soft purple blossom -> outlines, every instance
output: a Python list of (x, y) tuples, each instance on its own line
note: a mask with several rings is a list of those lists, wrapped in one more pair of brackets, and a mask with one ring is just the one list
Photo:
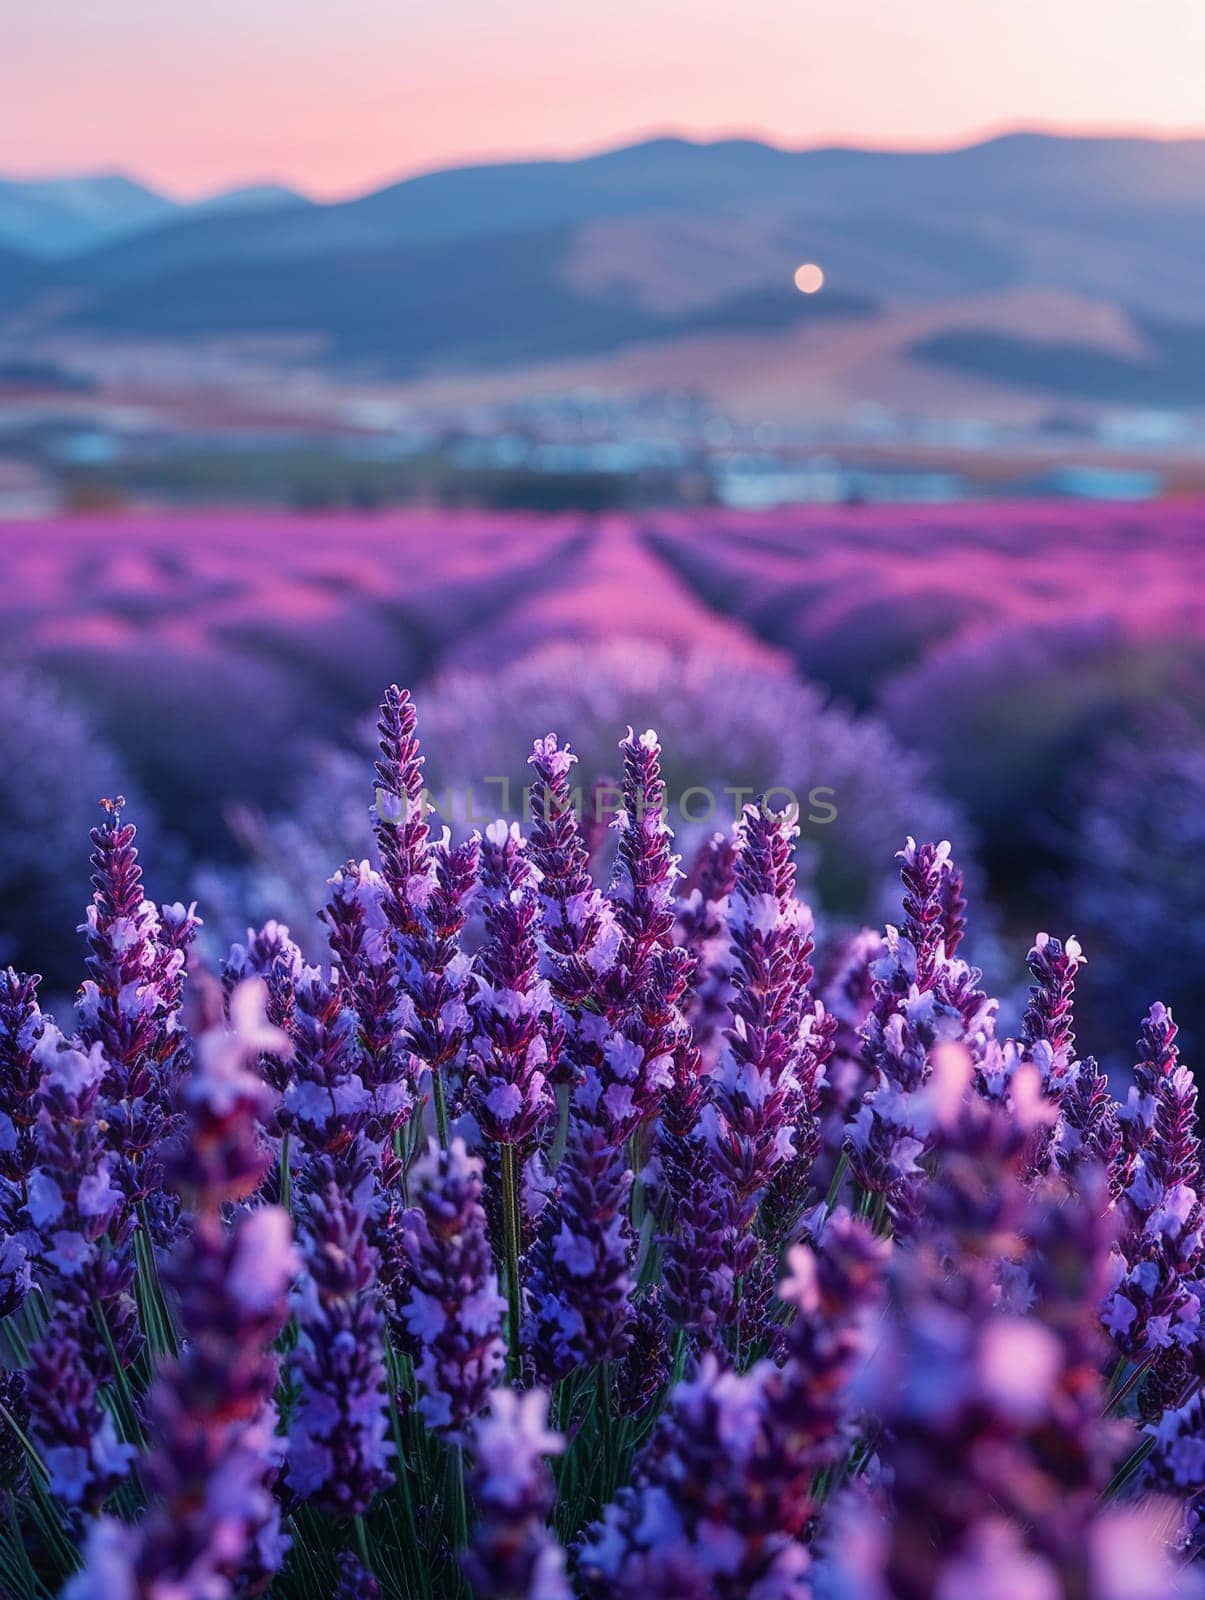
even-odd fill
[(527, 1265), (528, 1313), (523, 1330), (523, 1346), (530, 1352), (539, 1381), (550, 1385), (578, 1367), (622, 1356), (629, 1343), (635, 1242), (627, 1208), (632, 1179), (623, 1151), (594, 1117), (578, 1117), (571, 1127), (565, 1157), (557, 1172), (554, 1197), (545, 1208)]
[(488, 1244), (482, 1194), (482, 1162), (468, 1155), (463, 1140), (454, 1139), (449, 1149), (433, 1155), (429, 1173), (420, 1176), (416, 1201), (402, 1216), (406, 1269), (400, 1295), (400, 1323), (414, 1366), (419, 1389), (418, 1407), (427, 1425), (451, 1440), (461, 1439), (468, 1423), (483, 1410), (504, 1362), (503, 1321), (505, 1310)]
[(36, 1130), (42, 1069), (36, 1050), (46, 1022), (38, 1002), (38, 977), (8, 969), (0, 970), (0, 1177), (20, 1196), (37, 1161)]
[[(266, 1015), (269, 1023), (287, 1036), (292, 1033), (296, 987), (304, 967), (302, 952), (290, 935), (288, 927), (270, 919), (258, 930), (248, 928), (246, 943), (232, 946), (222, 971), (223, 988), (227, 997), (238, 983), (254, 978), (262, 978), (266, 989)], [(269, 1084), (280, 1094), (287, 1088), (290, 1076), (289, 1059), (269, 1053), (261, 1054), (259, 1066)]]
[(59, 1305), (48, 1336), (33, 1346), (27, 1381), (30, 1434), (47, 1469), (51, 1492), (67, 1506), (95, 1512), (127, 1473), (138, 1451), (119, 1440), (112, 1416), (103, 1407), (88, 1350), (96, 1336), (86, 1303), (66, 1298)]
[(381, 1590), (375, 1578), (363, 1566), (357, 1557), (349, 1551), (342, 1551), (337, 1560), (338, 1577), (331, 1600), (380, 1600)]
[(848, 1146), (852, 1173), (863, 1191), (877, 1198), (898, 1227), (906, 1227), (922, 1203), (924, 1173), (920, 1163), (929, 1135), (925, 1097), (918, 1093), (928, 1081), (932, 1053), (937, 1046), (958, 1041), (981, 1070), (994, 1051), (994, 1003), (977, 989), (979, 973), (957, 955), (960, 913), (952, 912), (958, 897), (946, 882), (953, 871), (948, 842), (918, 844), (911, 837), (900, 855), (904, 918), (899, 928), (888, 926), (884, 954), (872, 964), (874, 991), (864, 1031), (866, 1058), (874, 1080), (850, 1126)]
[(1076, 976), (1085, 959), (1078, 941), (1072, 937), (1064, 942), (1040, 931), (1027, 959), (1034, 980), (1021, 1025), (1021, 1043), (1041, 1063), (1048, 1092), (1057, 1097), (1068, 1080), (1074, 1060), (1073, 1004)]
[(811, 915), (794, 894), (796, 821), (750, 805), (743, 817), (728, 917), (731, 946), (731, 1021), (713, 1077), (713, 1098), (703, 1120), (710, 1157), (719, 1181), (732, 1186), (741, 1200), (753, 1205), (775, 1181), (789, 1180), (792, 1192), (802, 1198), (818, 1143), (819, 1086), (832, 1041), (832, 1023), (810, 993), (812, 941)]
[(581, 835), (578, 816), (568, 779), (577, 757), (552, 734), (536, 741), (529, 762), (536, 776), (531, 786), (530, 856), (538, 876), (548, 975), (555, 997), (567, 1007), (576, 1007), (595, 991), (614, 961), (619, 939), (613, 912), (592, 879), (588, 852)]
[(787, 1336), (789, 1354), (782, 1369), (763, 1361), (745, 1376), (725, 1369), (707, 1355), (698, 1373), (673, 1389), (667, 1410), (637, 1465), (635, 1488), (625, 1489), (588, 1531), (576, 1556), (583, 1592), (593, 1600), (626, 1600), (675, 1592), (731, 1600), (754, 1595), (772, 1600), (808, 1600), (812, 1559), (801, 1538), (817, 1508), (810, 1490), (817, 1472), (838, 1454), (848, 1403), (846, 1391), (867, 1346), (867, 1314), (877, 1295), (885, 1248), (860, 1224), (837, 1216), (818, 1255), (799, 1249), (782, 1293), (796, 1314)]
[(1180, 1365), (1179, 1355), (1196, 1347), (1202, 1336), (1203, 1271), (1205, 1264), (1205, 1180), (1196, 1125), (1197, 1089), (1189, 1069), (1179, 1062), (1175, 1024), (1167, 1007), (1155, 1005), (1144, 1020), (1135, 1077), (1137, 1082), (1126, 1113), (1130, 1158), (1126, 1165), (1127, 1183), (1120, 1201), (1123, 1224), (1113, 1281), (1101, 1318), (1123, 1355), (1164, 1365)]
[(387, 1437), (383, 1343), (384, 1319), (375, 1301), (376, 1255), (366, 1236), (366, 1206), (348, 1186), (348, 1163), (319, 1156), (306, 1176), (299, 1222), (299, 1241), (303, 1270), (293, 1301), (300, 1337), (293, 1359), (293, 1373), (300, 1395), (290, 1420), (287, 1482), (294, 1493), (337, 1515), (360, 1515), (367, 1511), (377, 1493), (390, 1484), (393, 1446)]
[(287, 1318), (287, 1291), (298, 1266), (289, 1216), (271, 1205), (242, 1212), (228, 1226), (223, 1220), (224, 1203), (259, 1176), (257, 1118), (271, 1106), (271, 1093), (251, 1069), (261, 1051), (282, 1048), (287, 1041), (264, 1018), (265, 985), (257, 979), (236, 988), (231, 998), (232, 1025), (201, 1039), (185, 1093), (191, 1137), (178, 1169), (183, 1195), (191, 1213), (190, 1224), (164, 1270), (177, 1299), (184, 1344), (179, 1356), (162, 1364), (148, 1400), (151, 1449), (142, 1468), (150, 1503), (137, 1525), (127, 1530), (106, 1519), (90, 1533), (83, 1572), (68, 1586), (70, 1600), (108, 1600), (111, 1596), (172, 1595), (177, 1600), (223, 1600), (261, 1585), (281, 1563), (287, 1550), (272, 1489), (283, 1456), (273, 1401), (278, 1365), (270, 1348)]
[(474, 974), (476, 989), (470, 1000), (473, 1033), (469, 1054), (469, 1102), (482, 1135), (495, 1143), (528, 1147), (543, 1133), (556, 1108), (551, 1083), (562, 1035), (547, 981), (539, 976), (539, 907), (532, 873), (519, 846), (517, 832), (497, 823), (482, 841), (483, 875), (494, 891), (485, 908), (485, 940), (477, 956)]
[(385, 1397), (384, 1318), (378, 1302), (378, 1253), (372, 1242), (379, 1219), (375, 1182), (381, 1155), (366, 1133), (372, 1117), (371, 1098), (354, 1070), (360, 1063), (354, 1016), (339, 993), (316, 972), (306, 972), (296, 986), (295, 1081), (286, 1102), (297, 1141), (296, 1191), (301, 1272), (292, 1300), (299, 1334), (291, 1371), (299, 1395), (290, 1419), (287, 1479), (293, 1493), (336, 1515), (362, 1515), (391, 1480)]
[(547, 1396), (536, 1388), (521, 1394), (502, 1386), (493, 1392), (489, 1412), (474, 1423), (470, 1443), (474, 1464), (466, 1487), (477, 1517), (469, 1545), (462, 1559), (464, 1573), (477, 1600), (570, 1600), (571, 1590), (565, 1572), (564, 1553), (546, 1526), (555, 1500), (555, 1488), (545, 1458), (562, 1453), (563, 1440), (547, 1427)]

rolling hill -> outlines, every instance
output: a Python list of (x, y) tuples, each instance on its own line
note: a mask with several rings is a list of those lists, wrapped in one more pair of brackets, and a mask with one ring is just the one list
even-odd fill
[[(0, 318), (38, 310), (37, 327), (104, 340), (299, 339), (332, 369), (399, 379), (532, 368), (551, 361), (606, 360), (629, 348), (686, 349), (728, 339), (738, 364), (757, 342), (802, 329), (910, 328), (921, 311), (974, 305), (974, 320), (939, 316), (911, 339), (892, 339), (914, 371), (1011, 391), (1167, 406), (1205, 405), (1200, 349), (1205, 315), (1198, 262), (1205, 257), (1205, 140), (1087, 139), (1018, 133), (950, 152), (788, 151), (751, 141), (655, 140), (584, 159), (501, 164), (434, 172), (338, 203), (316, 204), (271, 188), (150, 216), (156, 197), (126, 195), (106, 224), (114, 236), (31, 266), (16, 254), (0, 259)], [(1079, 310), (1061, 336), (1030, 339), (1009, 324), (1009, 305), (1026, 292), (1050, 295)], [(824, 293), (806, 301), (790, 287), (796, 263), (819, 260), (828, 276)], [(1105, 317), (1121, 326), (1121, 352), (1091, 330)]]

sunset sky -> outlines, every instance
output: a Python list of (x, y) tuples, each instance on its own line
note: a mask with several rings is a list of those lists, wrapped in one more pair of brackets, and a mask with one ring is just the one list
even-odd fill
[(346, 193), (423, 169), (480, 158), (577, 153), (652, 132), (753, 133), (784, 143), (945, 144), (1010, 126), (1205, 132), (1205, 0), (783, 0), (374, 0), (43, 0), (0, 25), (0, 172), (19, 176), (120, 169), (187, 196), (243, 181), (279, 178), (323, 196)]

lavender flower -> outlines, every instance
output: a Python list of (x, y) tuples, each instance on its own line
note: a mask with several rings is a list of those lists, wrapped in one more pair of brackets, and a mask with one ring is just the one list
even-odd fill
[[(715, 1342), (743, 1318), (748, 1323), (749, 1302), (744, 1291), (764, 1270), (765, 1262), (757, 1236), (749, 1226), (749, 1212), (729, 1184), (719, 1179), (706, 1160), (706, 1150), (695, 1146), (697, 1169), (680, 1194), (674, 1213), (674, 1229), (665, 1239), (662, 1271), (667, 1310), (678, 1325), (698, 1335), (706, 1345)], [(760, 1331), (754, 1318), (754, 1333)]]
[(126, 1162), (134, 1165), (157, 1129), (140, 1129), (138, 1118), (149, 1118), (171, 1099), (175, 1059), (183, 1038), (178, 1016), (186, 949), (200, 924), (192, 909), (170, 908), (165, 920), (155, 905), (144, 896), (134, 825), (121, 822), (119, 800), (105, 825), (92, 830), (93, 899), (85, 923), (89, 946), (88, 978), (82, 986), (78, 1003), (80, 1032), (85, 1045), (100, 1043), (107, 1062), (105, 1092), (110, 1101), (126, 1103), (135, 1120), (128, 1133), (132, 1143)]
[(405, 1047), (397, 966), (392, 951), (385, 908), (386, 889), (383, 878), (365, 862), (349, 862), (328, 880), (329, 897), (321, 915), (327, 926), (341, 986), (356, 1015), (360, 1051), (359, 1076), (373, 1099), (373, 1136), (385, 1146), (407, 1123), (413, 1109), (415, 1088), (409, 1051)]
[(296, 987), (296, 1081), (287, 1102), (298, 1136), (299, 1241), (303, 1270), (293, 1297), (299, 1336), (291, 1365), (299, 1399), (290, 1421), (288, 1481), (294, 1493), (337, 1515), (362, 1515), (378, 1492), (392, 1481), (388, 1466), (394, 1447), (386, 1441), (384, 1322), (376, 1300), (378, 1255), (371, 1242), (379, 1154), (366, 1135), (372, 1102), (353, 1068), (358, 1064), (354, 1018), (338, 994), (317, 973), (308, 973)]
[(1160, 1495), (1180, 1504), (1182, 1508), (1175, 1539), (1176, 1548), (1186, 1556), (1198, 1557), (1205, 1548), (1205, 1397), (1199, 1390), (1185, 1404), (1167, 1409), (1143, 1431), (1152, 1444), (1141, 1469), (1137, 1487), (1142, 1493)]
[(872, 966), (875, 984), (871, 1009), (864, 1029), (866, 1057), (875, 1079), (849, 1129), (850, 1168), (864, 1192), (878, 1197), (898, 1228), (908, 1227), (922, 1205), (923, 1177), (920, 1161), (929, 1135), (925, 1097), (917, 1093), (928, 1081), (932, 1051), (942, 1043), (960, 1042), (979, 1071), (998, 1052), (994, 1035), (994, 1005), (976, 986), (980, 975), (957, 956), (958, 916), (950, 917), (959, 895), (946, 884), (952, 870), (948, 843), (921, 845), (910, 838), (900, 855), (905, 917), (900, 928), (887, 927), (885, 954)]
[(307, 1177), (299, 1235), (304, 1271), (295, 1298), (300, 1340), (292, 1365), (300, 1396), (289, 1426), (288, 1484), (296, 1494), (333, 1513), (348, 1516), (366, 1513), (376, 1494), (392, 1481), (384, 1399), (383, 1318), (375, 1303), (376, 1254), (366, 1239), (366, 1205), (372, 1182), (372, 1166), (366, 1159), (359, 1189), (348, 1190), (348, 1163), (319, 1159)]
[(220, 1029), (200, 1040), (196, 1065), (185, 1086), (191, 1139), (179, 1158), (177, 1177), (192, 1209), (191, 1226), (167, 1267), (186, 1342), (178, 1359), (164, 1363), (148, 1398), (153, 1446), (143, 1468), (151, 1502), (139, 1525), (129, 1530), (104, 1520), (90, 1534), (84, 1571), (66, 1589), (69, 1600), (94, 1600), (124, 1594), (175, 1594), (182, 1600), (218, 1600), (253, 1587), (278, 1567), (286, 1551), (271, 1486), (280, 1466), (281, 1450), (272, 1398), (278, 1367), (269, 1347), (286, 1321), (286, 1291), (297, 1266), (289, 1217), (276, 1206), (244, 1211), (229, 1228), (222, 1221), (223, 1204), (253, 1187), (266, 1165), (257, 1133), (258, 1119), (271, 1107), (271, 1093), (248, 1068), (263, 1050), (287, 1050), (287, 1040), (264, 1020), (265, 986), (257, 981), (241, 985), (231, 996), (232, 1031)]
[(795, 1274), (782, 1290), (797, 1312), (789, 1359), (782, 1371), (766, 1361), (744, 1376), (723, 1369), (708, 1355), (697, 1376), (676, 1386), (667, 1411), (637, 1464), (636, 1487), (624, 1491), (587, 1533), (578, 1552), (578, 1574), (587, 1597), (626, 1599), (674, 1592), (732, 1600), (755, 1594), (775, 1600), (807, 1600), (810, 1558), (800, 1539), (816, 1509), (810, 1490), (817, 1471), (837, 1455), (846, 1407), (845, 1391), (865, 1350), (865, 1318), (877, 1292), (884, 1249), (862, 1225), (837, 1217), (819, 1257), (801, 1249), (791, 1258)]
[(700, 845), (682, 885), (677, 911), (679, 943), (693, 956), (699, 973), (689, 993), (686, 1012), (701, 1052), (705, 1055), (727, 1007), (727, 920), (728, 898), (735, 884), (736, 842), (732, 832), (716, 832)]
[[(114, 1176), (115, 1159), (108, 1146), (100, 1113), (106, 1065), (99, 1043), (85, 1052), (72, 1046), (50, 1021), (45, 1022), (35, 1053), (43, 1071), (36, 1139), (38, 1162), (27, 1183), (24, 1215), (32, 1230), (39, 1283), (55, 1295), (56, 1315), (69, 1322), (95, 1382), (113, 1377), (109, 1343), (123, 1366), (133, 1359), (141, 1342), (132, 1290), (133, 1265), (130, 1247), (130, 1219)], [(56, 1336), (53, 1321), (45, 1341), (52, 1344)], [(103, 1321), (107, 1338), (96, 1324)]]
[(565, 1572), (564, 1553), (546, 1527), (555, 1499), (555, 1488), (544, 1458), (562, 1452), (562, 1437), (546, 1428), (547, 1396), (538, 1389), (520, 1395), (506, 1387), (493, 1392), (489, 1413), (474, 1424), (471, 1441), (474, 1463), (467, 1488), (478, 1519), (463, 1559), (464, 1574), (478, 1600), (570, 1600), (571, 1591)]
[(332, 1600), (380, 1600), (381, 1590), (375, 1579), (362, 1565), (356, 1556), (348, 1551), (342, 1551), (337, 1560), (338, 1577)]
[(1110, 1091), (1107, 1077), (1091, 1056), (1074, 1065), (1062, 1099), (1053, 1152), (1055, 1162), (1063, 1172), (1074, 1176), (1083, 1167), (1111, 1174), (1115, 1195), (1124, 1187), (1123, 1142), (1118, 1106)]
[(537, 777), (531, 788), (531, 819), (530, 856), (538, 877), (549, 982), (557, 999), (568, 1008), (576, 1008), (597, 990), (600, 980), (613, 963), (619, 938), (613, 914), (594, 883), (567, 778), (577, 758), (551, 734), (536, 742), (529, 762)]
[[(304, 963), (301, 950), (290, 936), (288, 927), (270, 919), (258, 930), (248, 929), (246, 945), (236, 944), (231, 949), (222, 971), (223, 988), (227, 997), (238, 983), (257, 977), (262, 979), (266, 987), (266, 1013), (268, 1022), (289, 1038), (292, 1034), (296, 985), (302, 974)], [(260, 1069), (273, 1089), (282, 1094), (289, 1085), (289, 1059), (264, 1053), (260, 1059)]]
[(633, 1278), (634, 1236), (628, 1216), (628, 1199), (632, 1178), (621, 1149), (593, 1117), (578, 1116), (571, 1127), (565, 1157), (556, 1174), (556, 1200), (546, 1205), (528, 1264), (529, 1309), (523, 1332), (524, 1345), (530, 1350), (539, 1381), (550, 1384), (578, 1367), (621, 1356), (629, 1343)]
[(446, 1118), (441, 1108), (458, 1093), (471, 1024), (468, 1007), (471, 975), (470, 962), (459, 943), (477, 886), (479, 846), (475, 837), (453, 847), (446, 838), (430, 848), (432, 876), (423, 908), (413, 913), (411, 924), (397, 935), (401, 987), (409, 1003), (406, 1042), (415, 1056), (430, 1072), (443, 1142), (447, 1140)]
[(447, 1150), (433, 1155), (433, 1168), (402, 1220), (408, 1279), (402, 1288), (400, 1316), (420, 1387), (419, 1409), (428, 1425), (454, 1442), (462, 1438), (467, 1424), (484, 1409), (505, 1357), (502, 1332), (505, 1303), (500, 1295), (486, 1235), (486, 1221), (481, 1202), (482, 1162), (468, 1155), (463, 1140), (456, 1138)]
[(112, 1416), (104, 1407), (88, 1351), (97, 1338), (86, 1301), (65, 1300), (57, 1307), (49, 1336), (33, 1346), (27, 1381), (27, 1397), (30, 1410), (30, 1433), (48, 1473), (50, 1491), (67, 1506), (95, 1513), (126, 1475), (139, 1452), (119, 1440)]
[(1102, 1318), (1121, 1352), (1136, 1359), (1161, 1360), (1194, 1347), (1202, 1334), (1202, 1293), (1197, 1278), (1205, 1261), (1205, 1181), (1196, 1129), (1197, 1090), (1189, 1070), (1179, 1063), (1175, 1024), (1167, 1008), (1157, 1004), (1144, 1019), (1135, 1094), (1129, 1106), (1133, 1169), (1121, 1203), (1126, 1225), (1120, 1243), (1113, 1288), (1106, 1301)]
[(601, 1088), (598, 1112), (616, 1144), (632, 1136), (655, 1116), (672, 1081), (674, 1056), (689, 1034), (680, 1006), (694, 966), (694, 957), (670, 941), (674, 923), (674, 886), (680, 874), (665, 813), (664, 785), (660, 771), (660, 748), (652, 730), (636, 738), (630, 730), (621, 746), (624, 768), (621, 808), (615, 820), (618, 842), (609, 896), (618, 934), (616, 958), (599, 990), (599, 1000), (611, 1026), (596, 1064)]
[(538, 974), (540, 956), (537, 939), (539, 908), (529, 869), (518, 847), (518, 833), (499, 823), (488, 831), (482, 847), (485, 875), (496, 891), (485, 907), (485, 942), (477, 957), (475, 972), (476, 993), (472, 1000), (473, 1034), (469, 1063), (471, 1105), (482, 1135), (495, 1143), (528, 1146), (537, 1139), (556, 1110), (549, 1077), (561, 1041), (548, 984)]
[(37, 1160), (36, 1126), (39, 1106), (39, 1089), (42, 1069), (36, 1050), (46, 1023), (36, 997), (40, 978), (6, 969), (0, 972), (0, 1177), (22, 1197)]
[(753, 805), (745, 811), (728, 916), (732, 950), (732, 1021), (714, 1077), (713, 1113), (707, 1130), (716, 1171), (746, 1201), (758, 1196), (787, 1164), (797, 1161), (806, 1169), (817, 1147), (818, 1083), (831, 1043), (831, 1028), (810, 995), (811, 915), (794, 896), (796, 822)]
[(1065, 944), (1046, 933), (1039, 933), (1027, 959), (1030, 971), (1035, 980), (1022, 1021), (1021, 1040), (1030, 1056), (1040, 1061), (1048, 1093), (1058, 1099), (1069, 1076), (1074, 1058), (1073, 1005), (1076, 975), (1084, 960), (1078, 941), (1071, 937)]
[(378, 720), (379, 758), (375, 767), (377, 783), (373, 820), (383, 879), (387, 889), (387, 911), (391, 925), (400, 933), (413, 933), (430, 889), (429, 837), (422, 773), (423, 760), (415, 732), (416, 716), (409, 694), (395, 685), (387, 689)]
[(652, 1284), (635, 1303), (630, 1328), (630, 1343), (621, 1365), (616, 1386), (617, 1402), (623, 1414), (638, 1421), (650, 1414), (669, 1378), (672, 1365), (668, 1321), (661, 1289)]
[(620, 747), (623, 762), (622, 805), (616, 818), (617, 848), (609, 895), (620, 937), (616, 968), (612, 978), (623, 1004), (634, 1001), (654, 950), (668, 940), (674, 924), (674, 887), (679, 876), (677, 856), (672, 853), (673, 835), (665, 815), (665, 789), (660, 766), (660, 746), (652, 729), (636, 737), (630, 728)]

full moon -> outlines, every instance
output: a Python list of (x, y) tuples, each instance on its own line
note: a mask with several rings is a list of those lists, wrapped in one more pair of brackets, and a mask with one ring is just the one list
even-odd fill
[(808, 262), (799, 266), (794, 275), (794, 281), (798, 290), (805, 294), (814, 294), (820, 290), (824, 282), (824, 274), (822, 270), (817, 264)]

